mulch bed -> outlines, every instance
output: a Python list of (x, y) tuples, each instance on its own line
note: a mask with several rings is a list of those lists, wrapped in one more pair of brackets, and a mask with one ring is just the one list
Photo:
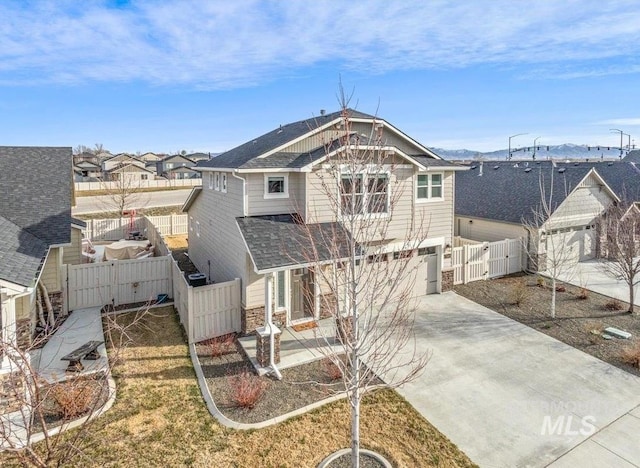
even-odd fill
[[(620, 355), (623, 349), (640, 341), (640, 319), (626, 312), (628, 304), (620, 302), (621, 310), (607, 310), (607, 306), (611, 306), (611, 298), (589, 291), (586, 298), (581, 299), (581, 288), (566, 284), (562, 285), (566, 291), (556, 293), (556, 318), (552, 319), (550, 314), (551, 294), (549, 287), (538, 286), (537, 276), (531, 275), (519, 274), (507, 277), (454, 286), (454, 290), (459, 294), (499, 313), (524, 324), (635, 375), (640, 376), (640, 370), (622, 361)], [(628, 340), (619, 339), (605, 340), (598, 332), (610, 326), (629, 332), (634, 336)]]
[(332, 380), (325, 369), (325, 364), (321, 360), (282, 370), (282, 381), (265, 376), (259, 378), (265, 383), (265, 390), (261, 398), (252, 409), (238, 407), (232, 400), (233, 385), (230, 376), (236, 375), (246, 368), (253, 372), (253, 366), (247, 358), (238, 342), (234, 341), (227, 354), (217, 357), (211, 357), (210, 348), (203, 342), (196, 345), (197, 354), (213, 398), (219, 410), (231, 420), (243, 423), (255, 423), (264, 421), (290, 412), (339, 393), (344, 387), (341, 379)]

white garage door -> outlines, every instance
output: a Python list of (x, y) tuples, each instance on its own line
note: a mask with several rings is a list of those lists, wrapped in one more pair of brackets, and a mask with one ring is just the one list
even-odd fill
[[(595, 231), (589, 227), (582, 226), (567, 229), (553, 234), (553, 238), (548, 241), (553, 242), (553, 246), (557, 246), (558, 251), (558, 255), (566, 256), (571, 258), (576, 261), (585, 261), (595, 258)], [(549, 254), (552, 247), (548, 243), (547, 247)]]
[(422, 248), (418, 250), (418, 258), (421, 263), (418, 268), (415, 286), (417, 295), (433, 294), (438, 292), (438, 280), (439, 276), (438, 271), (438, 256), (436, 247), (429, 247), (427, 248)]

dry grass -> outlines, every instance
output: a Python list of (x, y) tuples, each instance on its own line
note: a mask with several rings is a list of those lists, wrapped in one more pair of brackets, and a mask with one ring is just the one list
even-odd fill
[[(132, 335), (134, 343), (122, 353), (122, 360), (114, 372), (118, 388), (117, 401), (110, 411), (96, 420), (92, 436), (83, 446), (84, 456), (76, 461), (76, 466), (161, 466), (232, 467), (257, 466), (314, 467), (331, 451), (349, 446), (349, 410), (347, 402), (343, 400), (283, 423), (260, 430), (237, 431), (224, 428), (211, 417), (202, 399), (181, 330), (172, 308), (156, 309), (146, 322), (147, 328), (141, 328)], [(394, 391), (381, 391), (368, 398), (363, 405), (361, 429), (363, 446), (383, 453), (398, 467), (474, 467), (467, 457), (423, 418)], [(131, 314), (121, 314), (119, 321), (131, 320)], [(7, 461), (0, 456), (0, 466)]]
[(167, 246), (170, 250), (184, 249), (188, 248), (187, 235), (180, 235), (168, 236), (164, 237), (165, 242)]
[(621, 350), (621, 359), (628, 364), (640, 370), (640, 341), (638, 341), (629, 345), (628, 345)]

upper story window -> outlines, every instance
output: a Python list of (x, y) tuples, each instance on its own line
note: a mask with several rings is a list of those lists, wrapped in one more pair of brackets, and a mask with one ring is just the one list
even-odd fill
[(221, 190), (220, 189), (220, 174), (219, 172), (215, 172), (214, 175), (214, 189), (217, 191)]
[(174, 166), (174, 164), (172, 163), (165, 163), (165, 168), (168, 169), (172, 169)]
[(344, 174), (341, 177), (340, 190), (340, 201), (341, 213), (346, 215), (353, 214), (380, 214), (389, 212), (389, 175), (377, 173), (375, 174), (354, 174), (356, 175)]
[(209, 189), (213, 189), (214, 187), (214, 176), (213, 172), (209, 172), (208, 175), (208, 183)]
[(227, 174), (225, 173), (221, 173), (221, 191), (225, 193), (227, 192)]
[(265, 185), (264, 198), (288, 198), (288, 175), (265, 175)]
[(443, 175), (440, 173), (435, 173), (433, 174), (419, 174), (417, 177), (417, 189), (416, 197), (418, 201), (437, 200), (443, 200)]

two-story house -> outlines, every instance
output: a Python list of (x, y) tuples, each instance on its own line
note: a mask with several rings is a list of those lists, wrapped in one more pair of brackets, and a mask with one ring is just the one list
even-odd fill
[[(429, 149), (380, 118), (350, 109), (284, 125), (198, 165), (203, 175), (203, 185), (194, 189), (182, 209), (189, 214), (189, 255), (196, 266), (212, 283), (241, 278), (242, 332), (250, 333), (263, 324), (268, 297), (266, 278), (273, 283), (274, 317), (283, 326), (319, 318), (322, 314), (319, 296), (325, 293), (315, 275), (322, 262), (336, 260), (337, 252), (323, 251), (311, 263), (304, 251), (304, 239), (319, 238), (326, 234), (351, 235), (341, 221), (341, 211), (357, 209), (359, 213), (388, 218), (388, 227), (382, 235), (363, 246), (363, 258), (375, 256), (375, 261), (393, 262), (408, 255), (414, 256), (421, 266), (412, 285), (415, 296), (439, 292), (450, 287), (452, 280), (449, 251), (452, 242), (454, 213), (454, 173), (465, 168), (444, 161)], [(374, 144), (367, 139), (373, 127), (384, 159), (373, 174), (367, 167), (333, 176), (341, 150), (358, 140), (359, 150), (366, 151)], [(409, 246), (406, 241), (408, 232), (415, 228), (418, 223), (427, 234)], [(330, 208), (333, 195), (338, 199), (339, 212)], [(345, 114), (349, 124), (349, 135), (344, 134)]]
[(196, 178), (200, 176), (200, 173), (192, 169), (196, 164), (196, 162), (185, 156), (178, 154), (168, 156), (156, 162), (156, 173), (159, 175), (168, 179), (183, 179)]

